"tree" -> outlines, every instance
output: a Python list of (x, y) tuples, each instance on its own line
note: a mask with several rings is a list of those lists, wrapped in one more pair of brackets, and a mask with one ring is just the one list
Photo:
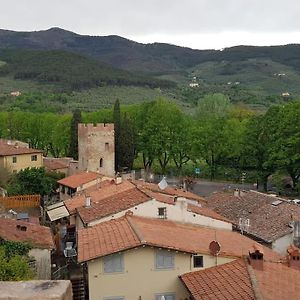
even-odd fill
[(11, 281), (28, 280), (32, 279), (34, 274), (33, 271), (30, 267), (28, 261), (28, 252), (31, 248), (29, 245), (17, 242), (9, 241), (2, 241), (0, 245), (0, 266), (1, 264), (0, 273), (0, 281)]
[(122, 152), (120, 143), (121, 127), (121, 120), (120, 103), (118, 99), (115, 102), (113, 112), (114, 129), (115, 133), (115, 170), (116, 172), (120, 171), (121, 164), (120, 159), (121, 161), (121, 152)]
[(54, 178), (47, 173), (44, 168), (27, 168), (20, 171), (16, 174), (13, 175), (11, 179), (8, 183), (7, 190), (9, 195), (17, 195), (32, 194), (49, 195), (54, 192), (57, 187), (57, 181), (56, 183), (57, 178)]
[(130, 170), (132, 169), (135, 156), (135, 136), (134, 127), (131, 120), (128, 117), (126, 113), (125, 113), (121, 124), (119, 140), (119, 166), (122, 168), (126, 168)]
[(78, 160), (78, 124), (81, 123), (81, 111), (78, 109), (76, 109), (73, 113), (73, 115), (71, 121), (70, 143), (69, 148), (69, 156), (76, 160)]
[(274, 165), (275, 168), (285, 170), (291, 178), (293, 182), (293, 188), (296, 189), (300, 178), (300, 100), (283, 106), (270, 108), (265, 117), (273, 120), (269, 125), (270, 144), (268, 150), (268, 155), (269, 155), (267, 163), (269, 165)]

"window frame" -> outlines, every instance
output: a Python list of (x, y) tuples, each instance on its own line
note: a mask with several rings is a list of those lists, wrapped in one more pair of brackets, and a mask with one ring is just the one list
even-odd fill
[[(122, 253), (117, 253), (103, 257), (102, 261), (103, 269), (103, 274), (109, 274), (124, 273), (124, 254)], [(109, 271), (106, 268), (106, 263), (108, 263), (108, 260), (111, 260), (117, 257), (120, 258), (121, 265), (121, 269)]]
[[(203, 255), (193, 255), (192, 260), (193, 258), (193, 268), (203, 268), (204, 266), (204, 259)], [(194, 261), (198, 258), (201, 258), (202, 262), (202, 265), (200, 266), (195, 266), (195, 262), (197, 261)]]
[(154, 299), (155, 300), (161, 300), (157, 297), (168, 296), (172, 296), (173, 298), (173, 300), (176, 300), (176, 294), (172, 292), (164, 292), (166, 293), (161, 293), (155, 294)]
[[(161, 219), (167, 219), (167, 207), (158, 207), (158, 218)], [(163, 214), (160, 214), (161, 211), (163, 211)]]
[(37, 156), (38, 155), (35, 154), (31, 155), (31, 161), (37, 161)]
[[(155, 270), (173, 270), (175, 267), (175, 254), (172, 252), (165, 249), (161, 249), (160, 251), (159, 249), (155, 251)], [(162, 265), (164, 266), (159, 266), (158, 259), (158, 257), (159, 255), (163, 257), (163, 261), (167, 256), (171, 257), (172, 261), (172, 265), (168, 266)], [(166, 255), (167, 254), (169, 255)]]
[(12, 159), (12, 163), (15, 163), (13, 164), (17, 163), (17, 156), (13, 156)]

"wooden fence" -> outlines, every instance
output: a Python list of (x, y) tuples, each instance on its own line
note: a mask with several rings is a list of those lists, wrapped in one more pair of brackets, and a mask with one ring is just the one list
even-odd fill
[(0, 205), (2, 204), (5, 208), (9, 209), (10, 208), (21, 208), (26, 207), (30, 208), (39, 207), (40, 205), (40, 195), (21, 195), (17, 196), (5, 197), (0, 197)]

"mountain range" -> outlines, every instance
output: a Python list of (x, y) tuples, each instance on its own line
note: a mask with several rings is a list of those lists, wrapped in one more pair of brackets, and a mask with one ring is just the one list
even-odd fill
[[(125, 85), (175, 88), (174, 83), (181, 89), (172, 95), (184, 101), (195, 101), (206, 93), (211, 92), (223, 92), (235, 101), (249, 102), (254, 97), (278, 97), (284, 94), (296, 97), (300, 94), (300, 44), (294, 44), (279, 46), (260, 47), (254, 46), (239, 46), (217, 50), (199, 50), (162, 43), (142, 44), (116, 35), (108, 36), (93, 36), (81, 35), (58, 28), (52, 28), (44, 31), (20, 32), (0, 29), (0, 61), (8, 62), (4, 59), (10, 57), (10, 61), (6, 67), (16, 79), (21, 78), (15, 75), (18, 68), (21, 75), (24, 69), (29, 70), (33, 73), (32, 66), (26, 66), (27, 61), (24, 57), (24, 52), (32, 58), (28, 62), (34, 62), (36, 66), (42, 66), (31, 79), (35, 80), (44, 76), (54, 58), (60, 53), (62, 61), (69, 55), (72, 59), (66, 60), (73, 64), (77, 60), (81, 62), (81, 67), (76, 74), (76, 81), (80, 76), (83, 70), (92, 70), (93, 75), (91, 79), (96, 85), (103, 80), (105, 73), (110, 74), (104, 81), (110, 84)], [(188, 90), (190, 83), (195, 83), (198, 89)], [(62, 71), (67, 74), (72, 72), (72, 67)], [(51, 78), (56, 78), (55, 71), (51, 68)], [(2, 65), (0, 72), (5, 73)], [(86, 88), (93, 86), (86, 83)], [(14, 62), (11, 57), (17, 58)], [(44, 71), (40, 70), (44, 65)], [(99, 74), (100, 80), (96, 79)], [(84, 81), (81, 77), (80, 81)]]

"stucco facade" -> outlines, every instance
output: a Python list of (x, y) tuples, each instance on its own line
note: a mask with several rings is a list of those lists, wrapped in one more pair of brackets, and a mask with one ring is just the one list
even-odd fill
[[(158, 217), (158, 209), (164, 207), (166, 208), (166, 219), (180, 222), (194, 224), (221, 229), (225, 229), (232, 230), (232, 225), (231, 223), (216, 219), (206, 216), (198, 214), (188, 210), (185, 202), (184, 204), (184, 200), (178, 201), (173, 205), (165, 203), (160, 202), (154, 199), (151, 200), (130, 208), (134, 215), (154, 218)], [(124, 216), (127, 210), (125, 210), (115, 214), (90, 222), (87, 226), (93, 226), (99, 223)], [(76, 222), (77, 228), (82, 228), (83, 224), (81, 220), (77, 216)]]
[[(189, 299), (189, 294), (178, 277), (180, 275), (191, 271), (203, 269), (202, 268), (193, 268), (193, 255), (171, 250), (174, 255), (174, 267), (170, 269), (157, 269), (155, 263), (156, 253), (163, 250), (146, 246), (122, 252), (123, 256), (124, 268), (123, 272), (115, 273), (104, 273), (104, 267), (103, 258), (99, 258), (88, 262), (89, 294), (90, 300), (103, 300), (115, 297), (123, 297), (127, 300), (156, 300), (156, 295), (161, 294), (174, 294), (176, 300), (182, 300)], [(206, 268), (232, 261), (234, 259), (228, 258), (218, 258), (208, 255), (203, 255), (203, 268)]]
[(114, 133), (114, 124), (105, 124), (101, 123), (96, 125), (92, 124), (78, 124), (78, 138), (79, 170), (82, 171), (89, 171), (98, 172), (104, 175), (109, 176), (115, 176), (115, 156)]
[(36, 263), (36, 279), (42, 280), (43, 279), (51, 279), (51, 250), (47, 249), (44, 249), (34, 248), (29, 251), (29, 256), (31, 256), (35, 259)]
[(289, 246), (293, 243), (293, 233), (292, 233), (285, 235), (279, 238), (274, 241), (273, 241), (272, 245), (272, 249), (278, 253), (285, 256), (287, 254), (287, 250)]
[(11, 155), (1, 156), (0, 159), (0, 170), (5, 169), (10, 172), (18, 172), (26, 168), (30, 168), (34, 167), (38, 168), (43, 166), (43, 159), (41, 151), (36, 153), (22, 154)]

